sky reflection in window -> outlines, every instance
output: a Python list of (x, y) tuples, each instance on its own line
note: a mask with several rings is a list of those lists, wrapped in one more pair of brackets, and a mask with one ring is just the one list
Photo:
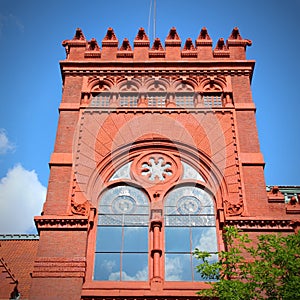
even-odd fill
[(198, 281), (203, 279), (196, 273), (195, 268), (198, 263), (195, 259), (192, 254), (196, 247), (204, 251), (213, 252), (217, 252), (217, 243), (214, 210), (214, 205), (211, 196), (204, 191), (196, 187), (185, 186), (177, 188), (170, 192), (167, 196), (165, 202), (165, 280), (170, 281)]
[(104, 193), (100, 200), (99, 209), (96, 246), (94, 276), (94, 280), (127, 281), (143, 281), (148, 280), (148, 225), (149, 215), (148, 200), (144, 193), (136, 188), (131, 186), (117, 186)]

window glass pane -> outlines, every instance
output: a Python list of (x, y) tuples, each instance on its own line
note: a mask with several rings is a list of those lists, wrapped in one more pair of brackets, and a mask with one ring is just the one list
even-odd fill
[(134, 94), (133, 94), (127, 93), (129, 94), (121, 94), (120, 97), (119, 102), (120, 100), (120, 106), (128, 106), (130, 107), (137, 106), (138, 95)]
[(210, 95), (205, 95), (203, 96), (204, 106), (209, 107), (222, 107), (222, 99), (221, 95), (208, 94)]
[(182, 179), (193, 179), (201, 181), (205, 181), (201, 175), (200, 175), (198, 171), (197, 171), (191, 166), (184, 162), (182, 162), (183, 168), (183, 174)]
[(139, 214), (148, 216), (148, 199), (144, 193), (140, 190), (134, 187), (130, 186), (116, 186), (106, 191), (102, 196), (99, 203), (99, 214), (120, 215), (132, 215)]
[(92, 97), (91, 104), (91, 106), (95, 107), (99, 106), (101, 107), (105, 106), (109, 106), (110, 102), (110, 94), (102, 93), (101, 93), (97, 95)]
[(176, 106), (181, 107), (194, 107), (194, 94), (176, 94), (176, 99), (175, 97), (176, 105)]
[(121, 250), (122, 236), (122, 228), (120, 227), (99, 227), (98, 226), (97, 231), (96, 252), (120, 252)]
[[(214, 217), (214, 206), (212, 198), (208, 193), (201, 189), (194, 187), (180, 187), (171, 191), (167, 196), (165, 202), (165, 215), (180, 215), (183, 219), (185, 215), (186, 216), (200, 216), (198, 215), (208, 216), (210, 215)], [(195, 226), (191, 218), (190, 220), (192, 221), (190, 225)]]
[(216, 231), (215, 227), (193, 227), (192, 230), (192, 251), (196, 248), (201, 249), (201, 251), (216, 252), (217, 250), (217, 244)]
[(94, 280), (119, 280), (120, 276), (120, 254), (104, 253), (96, 253), (95, 256)]
[(165, 227), (165, 248), (166, 252), (190, 252), (190, 235), (189, 228), (179, 227)]
[(124, 227), (124, 252), (148, 252), (148, 227)]
[[(217, 243), (215, 223), (214, 205), (212, 197), (206, 192), (200, 188), (189, 186), (182, 186), (171, 191), (167, 196), (165, 202), (165, 275), (165, 279), (169, 281), (190, 281), (201, 280), (200, 275), (196, 272), (195, 268), (198, 262), (194, 259), (192, 253), (196, 247), (203, 251), (216, 252), (218, 248)], [(192, 173), (194, 176), (196, 173)]]
[(129, 179), (131, 178), (130, 173), (130, 169), (132, 162), (129, 162), (117, 170), (112, 176), (109, 181), (112, 181), (118, 179), (123, 179), (127, 178)]
[(189, 254), (166, 254), (165, 257), (165, 280), (168, 281), (192, 281), (192, 270), (191, 255)]
[(143, 281), (148, 280), (148, 254), (133, 253), (127, 254), (129, 253), (124, 253), (122, 256), (122, 281)]
[(149, 94), (147, 98), (148, 98), (148, 106), (151, 107), (164, 107), (165, 105), (165, 101), (166, 95), (164, 94)]

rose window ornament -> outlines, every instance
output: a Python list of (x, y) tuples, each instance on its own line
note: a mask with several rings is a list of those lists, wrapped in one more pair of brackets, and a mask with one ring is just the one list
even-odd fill
[(179, 159), (172, 155), (166, 154), (162, 152), (156, 152), (152, 153), (146, 154), (141, 155), (133, 162), (131, 171), (133, 176), (136, 180), (141, 181), (150, 185), (163, 184), (173, 182), (177, 180), (182, 172), (182, 165)]
[(143, 163), (142, 166), (143, 168), (141, 173), (143, 176), (147, 176), (149, 180), (153, 181), (156, 179), (163, 181), (165, 180), (167, 176), (171, 176), (172, 175), (171, 164), (165, 162), (164, 158), (160, 157), (157, 162), (154, 158), (150, 158), (148, 162)]

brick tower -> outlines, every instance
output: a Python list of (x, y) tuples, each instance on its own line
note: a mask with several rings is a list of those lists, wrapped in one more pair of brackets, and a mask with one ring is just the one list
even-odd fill
[(63, 42), (66, 52), (66, 59), (60, 62), (63, 81), (63, 89), (56, 140), (50, 163), (50, 174), (47, 197), (41, 216), (35, 217), (40, 239), (32, 277), (30, 299), (193, 299), (197, 290), (208, 287), (194, 270), (197, 263), (191, 254), (195, 247), (214, 253), (224, 247), (221, 234), (224, 225), (234, 225), (249, 232), (251, 238), (263, 231), (277, 230), (293, 232), (298, 222), (291, 222), (300, 209), (285, 204), (284, 195), (275, 187), (267, 192), (264, 177), (264, 161), (260, 150), (255, 117), (255, 110), (250, 87), (255, 61), (246, 59), (245, 49), (252, 42), (241, 37), (238, 29), (234, 28), (227, 41), (219, 38), (214, 49), (207, 29), (203, 27), (194, 43), (189, 37), (183, 44), (175, 28), (171, 28), (163, 44), (157, 37), (151, 46), (143, 28), (139, 29), (132, 47), (126, 38), (120, 44), (113, 30), (109, 27), (100, 47), (95, 39), (87, 40), (81, 30), (77, 29), (74, 38)]

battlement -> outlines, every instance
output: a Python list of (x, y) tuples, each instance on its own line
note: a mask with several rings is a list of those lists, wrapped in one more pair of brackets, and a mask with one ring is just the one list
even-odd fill
[(159, 61), (186, 61), (190, 60), (194, 61), (217, 60), (246, 60), (246, 47), (252, 44), (250, 40), (242, 38), (237, 27), (233, 29), (231, 34), (226, 41), (222, 37), (218, 40), (214, 49), (212, 40), (209, 35), (207, 29), (203, 26), (194, 44), (191, 38), (187, 38), (183, 45), (175, 27), (171, 27), (168, 35), (165, 40), (164, 45), (159, 38), (155, 39), (150, 46), (150, 41), (144, 29), (140, 28), (133, 42), (133, 49), (130, 44), (130, 42), (126, 37), (120, 44), (113, 29), (109, 27), (100, 47), (95, 37), (88, 41), (85, 37), (81, 29), (77, 28), (73, 39), (69, 40), (64, 40), (62, 43), (66, 50), (66, 59), (73, 61)]

